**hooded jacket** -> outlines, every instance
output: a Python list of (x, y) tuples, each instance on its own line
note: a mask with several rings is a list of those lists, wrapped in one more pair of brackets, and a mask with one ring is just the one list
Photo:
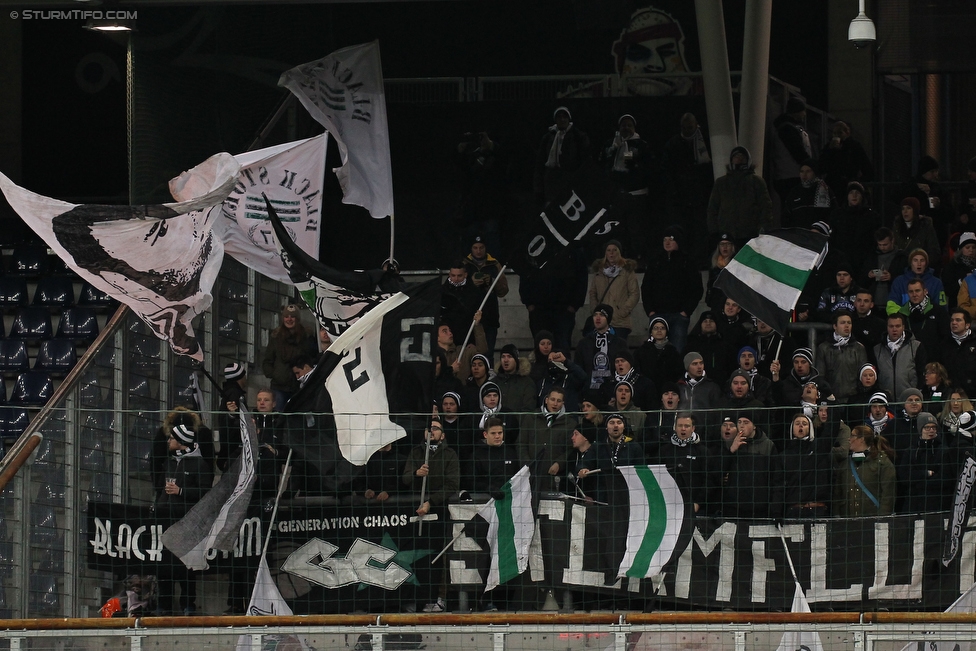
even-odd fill
[(751, 156), (747, 154), (747, 169), (733, 169), (730, 165), (726, 174), (715, 181), (707, 210), (707, 226), (709, 234), (728, 233), (737, 240), (744, 240), (754, 237), (772, 225), (772, 204), (765, 182), (756, 174), (751, 164)]
[(589, 287), (588, 296), (590, 309), (594, 310), (598, 304), (609, 304), (613, 309), (613, 317), (610, 326), (631, 329), (633, 324), (631, 315), (641, 295), (636, 274), (636, 261), (629, 259), (623, 258), (618, 276), (609, 279), (603, 272), (605, 258), (600, 258), (592, 263), (593, 280)]

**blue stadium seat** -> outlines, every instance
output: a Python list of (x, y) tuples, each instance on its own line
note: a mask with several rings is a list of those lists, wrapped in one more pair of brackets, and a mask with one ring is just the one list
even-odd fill
[(12, 405), (33, 406), (38, 407), (44, 405), (54, 392), (53, 382), (49, 374), (44, 371), (32, 370), (21, 373), (16, 379), (10, 400)]
[(29, 415), (26, 409), (10, 406), (0, 406), (0, 436), (7, 438), (15, 438), (20, 436), (26, 428), (30, 421)]
[(44, 308), (36, 307), (19, 308), (11, 325), (10, 338), (28, 341), (38, 341), (51, 338), (53, 331), (50, 312)]
[(74, 341), (63, 339), (49, 339), (41, 342), (33, 367), (36, 370), (46, 371), (53, 376), (65, 375), (77, 364), (77, 356)]
[(130, 399), (133, 398), (151, 398), (152, 394), (150, 380), (151, 379), (143, 376), (134, 375), (130, 377), (128, 391)]
[(64, 308), (73, 305), (75, 298), (73, 284), (70, 278), (54, 276), (47, 276), (39, 280), (34, 295), (32, 305), (41, 307), (58, 308)]
[[(60, 466), (53, 466), (40, 473), (40, 484), (34, 504), (48, 505), (57, 508), (63, 508), (65, 504), (65, 496), (68, 489), (64, 473), (64, 469)], [(34, 471), (35, 477), (38, 473), (38, 470), (35, 466)]]
[(82, 437), (81, 448), (81, 466), (82, 470), (91, 471), (105, 470), (106, 457), (102, 441), (102, 437), (98, 436)]
[(132, 369), (148, 375), (157, 376), (161, 362), (161, 340), (152, 335), (132, 335), (129, 342), (128, 354)]
[(69, 339), (76, 342), (89, 344), (95, 340), (99, 332), (99, 325), (95, 310), (91, 308), (81, 307), (70, 307), (62, 311), (55, 337), (63, 339)]
[(29, 301), (27, 281), (24, 277), (10, 276), (5, 276), (0, 279), (0, 308), (9, 308), (26, 307)]
[(118, 302), (86, 281), (82, 283), (82, 287), (77, 304), (82, 307), (105, 308), (110, 308), (116, 306)]
[(8, 274), (31, 278), (37, 278), (46, 274), (49, 269), (50, 262), (46, 246), (40, 246), (33, 244), (29, 244), (16, 247), (13, 252), (8, 270)]
[(0, 340), (0, 373), (17, 374), (30, 368), (30, 362), (26, 342), (19, 340)]

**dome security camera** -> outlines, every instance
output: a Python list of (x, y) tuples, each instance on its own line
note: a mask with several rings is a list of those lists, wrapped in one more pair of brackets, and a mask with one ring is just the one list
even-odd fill
[(865, 47), (876, 41), (876, 30), (873, 21), (866, 16), (862, 6), (860, 13), (853, 19), (849, 27), (848, 38), (853, 44), (858, 49)]

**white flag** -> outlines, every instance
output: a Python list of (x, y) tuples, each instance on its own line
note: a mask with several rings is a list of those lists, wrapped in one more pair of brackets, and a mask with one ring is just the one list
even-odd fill
[(152, 330), (158, 337), (167, 341), (175, 352), (202, 361), (203, 353), (194, 335), (191, 320), (209, 308), (212, 302), (211, 290), (221, 266), (223, 255), (222, 243), (212, 232), (208, 209), (223, 202), (236, 184), (240, 166), (230, 154), (222, 153), (213, 156), (178, 178), (175, 189), (185, 200), (173, 203), (150, 205), (76, 205), (39, 195), (18, 186), (0, 173), (0, 188), (15, 211), (71, 269), (98, 289), (129, 306)]
[(257, 435), (254, 423), (248, 410), (242, 405), (240, 411), (241, 452), (213, 488), (209, 491), (178, 521), (166, 529), (162, 536), (162, 543), (189, 568), (195, 570), (205, 570), (210, 567), (206, 557), (209, 549), (231, 551), (241, 534), (256, 477), (256, 457), (258, 453)]
[[(923, 637), (916, 641), (906, 644), (901, 651), (913, 651), (917, 649), (921, 651), (968, 651), (972, 648), (971, 641), (963, 634), (956, 640), (941, 640), (931, 639), (931, 636)], [(946, 609), (945, 613), (976, 613), (976, 583)]]
[[(292, 616), (293, 612), (283, 598), (271, 574), (267, 563), (266, 556), (262, 555), (251, 598), (246, 615), (251, 616)], [(253, 646), (251, 634), (239, 635), (237, 651), (260, 651), (267, 646)], [(296, 636), (302, 649), (307, 651), (310, 647), (303, 636)], [(279, 638), (278, 643), (283, 642)]]
[(237, 184), (222, 204), (213, 208), (212, 222), (214, 231), (223, 243), (225, 252), (243, 264), (272, 279), (282, 282), (290, 282), (275, 240), (263, 194), (271, 201), (284, 227), (296, 245), (314, 259), (318, 260), (324, 175), (328, 132), (316, 137), (241, 154), (233, 157), (242, 165)]
[[(802, 649), (806, 651), (824, 651), (819, 634), (815, 632), (801, 631), (789, 631), (784, 634), (776, 651), (798, 651)], [(796, 583), (791, 613), (811, 613), (810, 608), (800, 584)]]
[(630, 509), (626, 549), (618, 570), (618, 577), (648, 578), (658, 574), (673, 554), (684, 519), (684, 501), (674, 479), (663, 465), (627, 466), (617, 467), (627, 483)]
[(283, 73), (278, 83), (295, 94), (312, 116), (330, 132), (339, 146), (342, 165), (335, 169), (344, 197), (343, 202), (365, 207), (372, 217), (380, 219), (393, 214), (393, 193), (388, 126), (379, 45), (376, 41), (339, 50), (319, 60), (304, 64)]
[(529, 467), (523, 466), (500, 490), (505, 496), (501, 499), (492, 499), (479, 510), (479, 514), (489, 523), (488, 540), (491, 551), (491, 562), (485, 590), (487, 592), (524, 572), (528, 565), (529, 546), (535, 531), (535, 519), (532, 511)]

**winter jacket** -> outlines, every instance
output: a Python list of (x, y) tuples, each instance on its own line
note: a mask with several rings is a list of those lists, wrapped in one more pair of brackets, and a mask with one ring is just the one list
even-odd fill
[[(521, 464), (528, 465), (532, 476), (539, 478), (549, 478), (548, 472), (553, 464), (558, 463), (561, 475), (566, 469), (567, 456), (571, 447), (572, 431), (578, 426), (575, 418), (564, 412), (557, 414), (550, 425), (548, 415), (544, 407), (535, 413), (524, 415), (520, 421), (519, 456)], [(552, 482), (543, 480), (536, 485), (550, 489), (554, 486)]]
[[(886, 309), (888, 314), (894, 314), (909, 303), (908, 292), (908, 283), (916, 278), (916, 274), (910, 268), (893, 280)], [(930, 266), (920, 277), (928, 291), (929, 301), (944, 308), (947, 304), (946, 293), (942, 281), (934, 275)]]
[(817, 503), (829, 505), (832, 497), (832, 485), (831, 442), (828, 438), (816, 437), (811, 440), (791, 437), (785, 442), (782, 454), (782, 462), (785, 482), (784, 501), (787, 508)]
[(719, 507), (721, 470), (719, 463), (720, 457), (701, 440), (697, 444), (677, 445), (669, 434), (663, 434), (655, 462), (664, 465), (675, 480), (685, 501), (699, 505), (698, 514), (703, 517)]
[(710, 234), (728, 233), (737, 240), (745, 240), (756, 236), (762, 230), (770, 228), (772, 224), (772, 205), (765, 182), (750, 168), (746, 170), (730, 169), (726, 174), (715, 181), (707, 210), (707, 229)]
[(969, 336), (958, 342), (950, 335), (940, 343), (940, 358), (954, 387), (962, 388), (970, 396), (976, 396), (976, 333), (971, 332)]
[(893, 227), (895, 247), (904, 251), (910, 255), (911, 251), (919, 248), (925, 250), (929, 257), (930, 265), (941, 260), (941, 243), (935, 229), (931, 218), (925, 215), (918, 216), (914, 221), (914, 226), (908, 230), (900, 213), (894, 220)]
[(662, 251), (651, 260), (644, 277), (640, 292), (641, 299), (645, 313), (676, 313), (683, 312), (690, 317), (695, 310), (703, 295), (702, 277), (695, 263), (687, 253), (679, 249), (672, 252)]
[(783, 477), (782, 458), (777, 452), (775, 446), (761, 430), (757, 429), (753, 438), (733, 453), (727, 445), (722, 446), (722, 517), (757, 518), (775, 518), (781, 516), (783, 509)]
[(588, 291), (589, 305), (592, 311), (601, 303), (609, 305), (613, 308), (613, 318), (610, 325), (615, 328), (623, 328), (632, 329), (633, 325), (631, 315), (641, 295), (635, 271), (637, 262), (625, 258), (622, 263), (622, 269), (615, 278), (608, 278), (602, 271), (603, 257), (593, 263), (591, 270), (594, 275)]
[[(485, 304), (483, 309), (482, 322), (485, 327), (499, 328), (499, 299), (507, 295), (509, 291), (508, 279), (506, 275), (502, 274)], [(490, 278), (479, 288), (482, 292), (481, 297), (487, 291), (491, 284), (501, 271), (501, 263), (490, 255), (486, 255), (486, 259), (479, 265), (470, 253), (463, 261), (464, 266), (468, 273), (468, 282), (473, 284), (472, 276), (476, 273), (487, 274)]]
[(288, 393), (296, 393), (300, 387), (298, 380), (294, 377), (293, 364), (300, 358), (307, 355), (317, 355), (317, 345), (313, 335), (302, 328), (300, 332), (277, 335), (273, 333), (269, 338), (262, 365), (263, 374), (270, 380), (271, 389)]
[(534, 411), (537, 405), (535, 382), (529, 376), (531, 365), (527, 357), (519, 357), (516, 371), (512, 373), (507, 373), (502, 370), (500, 362), (496, 368), (496, 374), (493, 380), (498, 386), (505, 398), (505, 407), (516, 413), (522, 413)]
[(852, 336), (845, 346), (835, 346), (831, 337), (818, 345), (816, 353), (819, 367), (823, 369), (825, 378), (838, 402), (846, 402), (856, 394), (859, 383), (859, 373), (862, 366), (868, 362), (866, 348)]
[[(443, 506), (451, 496), (456, 496), (459, 491), (460, 473), (458, 457), (454, 450), (450, 448), (446, 441), (441, 441), (437, 446), (437, 450), (432, 450), (427, 461), (429, 471), (426, 484), (426, 500), (430, 502), (431, 507)], [(426, 443), (413, 448), (409, 454), (402, 475), (403, 484), (419, 494), (423, 483), (423, 478), (416, 476), (416, 471), (425, 463), (426, 449)]]
[(905, 332), (906, 340), (893, 356), (887, 344), (887, 338), (875, 347), (874, 352), (877, 361), (878, 379), (876, 385), (878, 389), (885, 391), (893, 398), (899, 396), (905, 389), (923, 386), (925, 366), (928, 362), (928, 355), (923, 345), (912, 337), (911, 333)]
[[(867, 456), (860, 462), (854, 459), (845, 451), (841, 452), (841, 448), (835, 447), (833, 451), (834, 459), (834, 479), (832, 513), (835, 517), (858, 517), (888, 515), (893, 514), (896, 497), (896, 470), (892, 462), (883, 452), (874, 457)], [(878, 502), (877, 506), (861, 488), (855, 478), (852, 466), (856, 471), (862, 483)]]

